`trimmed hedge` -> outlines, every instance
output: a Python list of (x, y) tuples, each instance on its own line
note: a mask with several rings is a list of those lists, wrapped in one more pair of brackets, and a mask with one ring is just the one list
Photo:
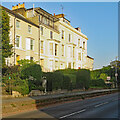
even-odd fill
[(93, 87), (105, 87), (106, 85), (103, 79), (100, 79), (96, 80), (91, 80), (90, 82), (90, 86)]
[(79, 89), (87, 89), (91, 86), (89, 86), (90, 80), (90, 71), (85, 69), (79, 69), (76, 74), (76, 87)]
[(71, 85), (71, 80), (69, 76), (65, 75), (62, 75), (64, 74), (60, 71), (56, 71), (54, 72), (49, 72), (43, 75), (47, 76), (46, 77), (47, 81), (47, 91), (51, 91), (60, 89), (64, 89), (71, 90), (72, 86)]

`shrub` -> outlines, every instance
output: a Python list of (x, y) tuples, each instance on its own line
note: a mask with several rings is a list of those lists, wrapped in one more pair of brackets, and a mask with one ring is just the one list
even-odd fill
[(62, 89), (63, 76), (62, 72), (58, 71), (54, 71), (56, 72), (50, 72), (46, 73), (47, 85), (47, 91), (58, 90), (58, 89)]
[(85, 69), (79, 69), (76, 74), (76, 87), (79, 89), (88, 89), (89, 88), (90, 76), (90, 71)]
[(40, 65), (33, 63), (26, 63), (28, 64), (24, 64), (21, 68), (21, 78), (25, 78), (23, 79), (28, 78), (29, 79), (32, 75), (33, 79), (40, 81), (42, 76), (42, 70)]
[(56, 71), (52, 74), (54, 74), (54, 79), (52, 81), (52, 89), (55, 90), (62, 89), (63, 76), (62, 72), (58, 71)]
[(51, 72), (49, 72), (44, 75), (46, 75), (47, 83), (47, 87), (46, 85), (47, 89), (45, 90), (49, 91), (52, 91), (52, 81), (54, 78), (54, 74)]
[(67, 76), (65, 75), (69, 76), (70, 80), (71, 78), (71, 84), (70, 82), (71, 85), (71, 89), (75, 89), (76, 87), (76, 74), (77, 70), (75, 69), (65, 69), (61, 70), (58, 70), (58, 71), (63, 73), (63, 75)]
[(23, 62), (21, 67), (21, 71), (20, 75), (21, 79), (28, 79), (29, 91), (30, 89), (30, 91), (34, 89), (38, 89), (42, 84), (42, 79), (41, 81), (42, 75), (42, 70), (40, 65), (33, 62), (24, 61), (26, 62), (22, 61)]
[(90, 82), (90, 86), (93, 87), (105, 87), (105, 83), (103, 79), (100, 79), (96, 80), (91, 80)]
[(12, 90), (20, 92), (22, 95), (25, 95), (29, 93), (29, 89), (28, 82), (27, 80), (19, 80), (19, 84), (18, 85), (13, 87)]
[(63, 78), (62, 87), (62, 89), (65, 89), (70, 90), (71, 88), (70, 89), (71, 85), (70, 87), (71, 81), (71, 80), (69, 76), (65, 75)]

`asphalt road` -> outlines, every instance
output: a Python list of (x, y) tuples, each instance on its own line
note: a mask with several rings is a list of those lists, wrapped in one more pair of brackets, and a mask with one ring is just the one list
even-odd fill
[(17, 102), (22, 101), (27, 101), (36, 100), (43, 99), (56, 98), (65, 96), (76, 95), (88, 94), (93, 93), (105, 91), (116, 90), (114, 89), (103, 89), (101, 90), (96, 90), (86, 91), (72, 92), (64, 93), (54, 94), (50, 94), (35, 96), (27, 97), (13, 98), (3, 98), (2, 101), (3, 105), (5, 103)]
[(22, 114), (15, 115), (13, 116), (8, 117), (11, 118), (41, 118), (41, 115), (39, 114), (45, 114), (42, 116), (46, 115), (46, 118), (57, 118), (63, 120), (61, 119), (69, 120), (70, 118), (74, 119), (79, 118), (112, 118), (118, 118), (119, 116), (120, 107), (118, 107), (118, 102), (120, 102), (120, 96), (118, 96), (118, 93), (113, 93), (115, 94), (112, 94), (96, 97), (88, 99), (83, 100), (79, 100), (72, 102), (62, 104), (58, 105), (54, 105), (46, 108), (33, 111)]

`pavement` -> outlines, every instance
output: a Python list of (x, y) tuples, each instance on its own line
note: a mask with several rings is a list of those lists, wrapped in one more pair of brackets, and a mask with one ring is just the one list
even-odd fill
[(26, 101), (37, 100), (41, 99), (42, 100), (43, 99), (56, 98), (65, 96), (78, 95), (88, 94), (93, 93), (107, 91), (114, 90), (116, 89), (103, 89), (101, 90), (95, 90), (85, 91), (71, 92), (64, 93), (54, 94), (47, 94), (49, 95), (45, 94), (47, 95), (34, 96), (26, 97), (12, 98), (3, 98), (2, 101), (3, 104), (8, 103), (15, 102)]
[(91, 98), (83, 100), (78, 100), (73, 102), (58, 104), (60, 105), (55, 105), (32, 111), (24, 113), (18, 114), (12, 116), (6, 117), (9, 118), (51, 118), (67, 120), (81, 118), (91, 118), (96, 120), (98, 118), (108, 118), (108, 120), (110, 120), (110, 118), (117, 119), (119, 118), (120, 112), (119, 114), (120, 108), (120, 107), (118, 107), (120, 100), (120, 95), (119, 97), (118, 93), (112, 93), (114, 94), (110, 94), (102, 96)]

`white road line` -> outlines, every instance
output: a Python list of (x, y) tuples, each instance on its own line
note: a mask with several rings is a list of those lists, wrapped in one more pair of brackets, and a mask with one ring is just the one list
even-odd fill
[(100, 106), (108, 103), (109, 102), (106, 102), (99, 104), (94, 107), (99, 107)]
[(73, 115), (76, 114), (80, 113), (85, 111), (87, 109), (83, 109), (83, 110), (72, 113), (64, 116), (60, 117), (60, 119), (68, 117)]

